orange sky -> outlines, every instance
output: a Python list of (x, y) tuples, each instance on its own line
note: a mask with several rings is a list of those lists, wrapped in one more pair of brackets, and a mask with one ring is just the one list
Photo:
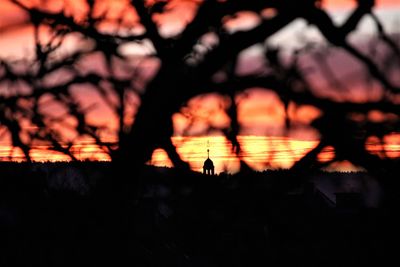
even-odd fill
[[(5, 57), (13, 55), (24, 55), (33, 54), (33, 48), (32, 29), (26, 24), (27, 16), (21, 9), (13, 4), (8, 0), (0, 0), (0, 57)], [(193, 17), (193, 11), (197, 8), (197, 3), (201, 0), (171, 0), (170, 5), (171, 9), (164, 15), (156, 15), (154, 16), (157, 21), (163, 21), (159, 25), (161, 33), (168, 35), (176, 33)], [(107, 14), (107, 18), (113, 20), (123, 16), (123, 24), (132, 26), (136, 24), (138, 20), (134, 9), (128, 4), (130, 0), (98, 0), (96, 9), (98, 14)], [(45, 9), (56, 10), (64, 9), (67, 14), (73, 14), (78, 19), (83, 17), (87, 11), (85, 0), (20, 0), (27, 5), (35, 5)], [(325, 5), (328, 10), (350, 10), (356, 1), (352, 0), (324, 0)], [(396, 9), (400, 8), (400, 1), (394, 0), (376, 0), (376, 10), (389, 9)], [(249, 18), (245, 22), (250, 25), (254, 24), (252, 16), (246, 16)], [(236, 26), (241, 27), (240, 25), (244, 23), (243, 19), (239, 24), (235, 23)], [(103, 27), (112, 27), (109, 23)]]
[[(242, 156), (243, 160), (253, 168), (260, 171), (270, 168), (289, 168), (310, 150), (317, 145), (317, 140), (301, 140), (283, 137), (251, 136), (239, 136), (239, 141), (243, 147)], [(192, 169), (196, 171), (201, 171), (204, 161), (207, 157), (207, 149), (210, 149), (210, 158), (213, 160), (217, 174), (224, 171), (233, 172), (239, 170), (239, 161), (232, 152), (229, 144), (225, 138), (220, 136), (202, 137), (172, 137), (173, 143), (178, 147), (178, 151), (184, 160), (188, 161)], [(384, 148), (373, 138), (369, 139), (366, 145), (368, 151), (381, 157), (399, 158), (400, 154), (400, 135), (388, 135), (385, 140), (386, 144)], [(108, 155), (104, 153), (95, 146), (88, 144), (80, 144), (73, 147), (75, 154), (79, 159), (104, 160), (109, 160)], [(62, 154), (35, 148), (32, 151), (32, 157), (38, 161), (47, 161), (68, 160), (68, 157)], [(148, 163), (158, 166), (172, 166), (164, 150), (158, 149), (153, 152), (152, 160)], [(352, 171), (361, 169), (348, 163), (334, 164), (334, 170)], [(319, 160), (324, 161), (332, 159), (334, 152), (333, 148), (328, 147), (318, 156)], [(0, 145), (0, 158), (5, 160), (10, 154), (10, 146)], [(19, 149), (14, 149), (11, 155), (15, 160), (22, 160), (22, 154)], [(383, 154), (385, 150), (386, 155)]]
[[(61, 8), (65, 8), (65, 3), (67, 11), (76, 14), (83, 14), (86, 10), (84, 0), (22, 0), (20, 1), (28, 5), (32, 5), (41, 6), (41, 8), (60, 10)], [(127, 5), (130, 0), (98, 0), (98, 9), (99, 13), (107, 10), (107, 16), (111, 18), (116, 18), (120, 16), (122, 12), (126, 12), (124, 15), (128, 14), (127, 20), (132, 21), (136, 21), (134, 10)], [(18, 24), (25, 21), (26, 17), (22, 11), (8, 0), (2, 0), (0, 3), (0, 29), (4, 26)], [(186, 0), (172, 0), (171, 5), (175, 10), (171, 11), (175, 18), (171, 19), (176, 21), (187, 20), (191, 18), (190, 10), (192, 10), (196, 7), (196, 2), (202, 2), (199, 0), (188, 1)], [(329, 9), (346, 9), (354, 7), (356, 1), (352, 0), (323, 0), (324, 5)], [(376, 8), (391, 8), (400, 6), (400, 2), (397, 0), (375, 0), (376, 4)], [(45, 3), (44, 5), (40, 3)]]
[[(248, 153), (243, 156), (248, 163), (257, 169), (266, 167), (264, 159), (273, 154), (275, 155), (275, 160), (268, 160), (271, 167), (288, 167), (316, 144), (317, 135), (311, 131), (293, 132), (290, 140), (284, 142), (279, 139), (259, 137), (263, 135), (280, 136), (284, 124), (283, 107), (278, 100), (276, 95), (269, 92), (255, 90), (251, 92), (239, 107), (239, 120), (246, 130), (242, 134), (261, 135), (257, 137), (241, 137), (243, 148)], [(0, 0), (0, 58), (18, 56), (27, 57), (33, 54), (33, 32), (32, 27), (25, 25), (26, 15), (6, 0)], [(222, 100), (214, 96), (205, 96), (206, 100), (193, 99), (187, 105), (200, 113), (206, 120), (197, 122), (196, 129), (200, 131), (208, 123), (217, 127), (225, 126), (228, 120), (221, 110), (217, 110)], [(193, 139), (182, 143), (181, 139), (174, 137), (174, 142), (178, 147), (179, 154), (190, 162), (193, 169), (199, 170), (204, 159), (204, 145), (205, 139)], [(168, 16), (168, 23), (160, 29), (163, 33), (169, 33), (173, 32), (191, 19), (191, 12), (195, 7), (194, 1), (170, 1), (174, 5), (179, 2), (180, 6)], [(217, 166), (217, 171), (221, 171), (226, 167), (231, 170), (237, 169), (237, 164), (223, 137), (208, 137), (215, 146), (212, 155)], [(99, 5), (99, 12), (107, 9), (109, 18), (116, 18), (124, 11), (128, 11), (125, 15), (125, 23), (134, 23), (137, 19), (133, 9), (126, 8), (127, 0), (100, 0)], [(307, 106), (299, 107), (290, 106), (289, 112), (293, 120), (307, 124), (318, 115), (318, 110)], [(78, 15), (85, 12), (81, 0), (47, 1), (47, 7), (51, 9), (60, 9), (63, 2), (67, 2), (67, 11)], [(81, 158), (101, 159), (105, 160), (110, 159), (97, 148), (92, 145), (79, 145), (74, 149)], [(347, 10), (354, 5), (354, 1), (348, 0), (324, 0), (326, 7), (331, 10)], [(102, 108), (96, 107), (88, 117), (98, 122), (115, 126), (111, 119)], [(33, 150), (32, 155), (39, 160), (62, 160), (67, 158), (62, 155), (37, 150)], [(400, 8), (400, 0), (377, 0), (377, 9)], [(175, 134), (180, 135), (187, 122), (184, 116), (177, 114), (174, 118)], [(151, 163), (162, 166), (169, 164), (161, 150), (156, 150)], [(9, 155), (10, 149), (1, 139), (0, 146), (0, 158), (4, 157)], [(399, 150), (399, 139), (392, 141), (392, 145), (389, 150), (394, 156)], [(89, 93), (85, 97), (94, 103), (99, 100), (95, 95)], [(73, 39), (67, 42), (66, 48), (72, 49), (76, 45)], [(15, 159), (19, 158), (22, 154), (17, 149), (12, 154)], [(41, 0), (25, 0), (24, 3), (38, 4)], [(376, 148), (368, 147), (372, 152), (377, 153)], [(276, 149), (272, 149), (271, 139), (275, 144)], [(247, 66), (251, 66), (255, 62), (251, 61)], [(261, 157), (259, 149), (264, 149)], [(12, 26), (9, 30), (5, 30), (8, 26)], [(333, 152), (328, 150), (328, 154)]]

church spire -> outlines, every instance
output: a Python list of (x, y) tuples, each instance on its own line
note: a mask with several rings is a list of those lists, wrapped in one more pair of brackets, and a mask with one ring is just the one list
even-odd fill
[(214, 175), (214, 166), (213, 162), (210, 158), (210, 156), (209, 141), (207, 141), (207, 158), (204, 163), (203, 168), (203, 173), (209, 175)]
[(209, 150), (210, 144), (208, 139), (207, 142), (207, 153), (209, 159)]

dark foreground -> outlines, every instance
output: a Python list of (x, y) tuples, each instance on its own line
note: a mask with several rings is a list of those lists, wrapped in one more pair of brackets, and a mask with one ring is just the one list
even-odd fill
[[(178, 174), (171, 169), (149, 167), (141, 176), (140, 183), (135, 183), (135, 192), (114, 193), (113, 188), (116, 174), (110, 171), (109, 163), (70, 163), (37, 165), (33, 167), (27, 164), (0, 163), (0, 266), (229, 266), (362, 266), (371, 265), (384, 266), (397, 257), (397, 239), (395, 233), (400, 225), (395, 221), (396, 215), (392, 208), (381, 204), (379, 189), (364, 173), (334, 174), (320, 173), (310, 174), (301, 183), (298, 175), (287, 171), (250, 172), (233, 175), (205, 176), (195, 173)], [(333, 191), (342, 192), (334, 197)], [(136, 194), (140, 197), (130, 197)]]

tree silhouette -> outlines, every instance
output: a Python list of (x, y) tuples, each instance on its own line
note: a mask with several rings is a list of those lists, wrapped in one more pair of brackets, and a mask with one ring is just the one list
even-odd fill
[[(43, 6), (28, 5), (22, 0), (9, 0), (27, 14), (26, 23), (34, 27), (35, 53), (33, 59), (13, 60), (2, 59), (0, 79), (3, 88), (0, 98), (0, 120), (4, 135), (9, 134), (12, 146), (21, 149), (27, 161), (31, 160), (31, 150), (34, 145), (45, 144), (52, 150), (66, 154), (73, 160), (77, 160), (76, 146), (83, 136), (91, 140), (119, 166), (139, 169), (148, 161), (156, 148), (164, 148), (175, 167), (185, 169), (190, 167), (178, 154), (171, 140), (173, 133), (173, 117), (192, 97), (213, 92), (227, 97), (231, 100), (225, 112), (230, 119), (230, 125), (220, 130), (229, 140), (240, 159), (240, 147), (237, 137), (241, 128), (238, 118), (236, 95), (250, 88), (261, 88), (277, 93), (286, 111), (286, 127), (290, 130), (291, 122), (287, 112), (290, 104), (315, 106), (323, 114), (311, 123), (321, 136), (319, 144), (294, 165), (293, 169), (303, 170), (322, 167), (335, 161), (346, 160), (370, 170), (393, 169), (398, 161), (383, 154), (377, 155), (367, 151), (366, 144), (369, 137), (377, 137), (382, 143), (388, 134), (398, 132), (399, 127), (397, 97), (399, 87), (390, 75), (399, 68), (400, 51), (398, 45), (390, 37), (373, 11), (374, 0), (359, 0), (351, 13), (341, 25), (335, 24), (319, 0), (286, 1), (262, 0), (250, 1), (186, 1), (194, 6), (193, 17), (178, 33), (161, 34), (162, 16), (173, 12), (185, 1), (152, 1), (130, 0), (116, 18), (108, 15), (107, 10), (99, 11), (97, 0), (84, 0), (82, 15), (74, 14), (67, 2), (61, 10), (46, 8), (45, 1)], [(333, 74), (324, 54), (335, 47), (346, 53), (361, 65), (371, 83), (378, 84), (383, 89), (378, 99), (360, 102), (330, 98), (315, 93), (314, 86), (307, 76), (307, 69), (302, 67), (301, 58), (304, 54), (313, 54), (318, 59), (323, 78), (333, 85), (331, 90), (344, 86), (345, 80)], [(316, 27), (325, 39), (324, 45), (308, 44), (294, 52), (289, 63), (285, 61), (280, 48), (267, 45), (270, 38), (292, 22), (301, 19)], [(371, 18), (377, 29), (377, 41), (387, 47), (383, 67), (373, 57), (363, 52), (347, 39), (365, 16)], [(88, 106), (79, 98), (87, 92), (82, 87), (90, 88), (112, 112), (117, 122), (115, 129), (94, 123), (87, 117), (93, 106)], [(264, 46), (265, 71), (243, 76), (237, 72), (238, 58), (241, 52), (257, 43)], [(241, 12), (248, 12), (257, 17), (259, 23), (252, 28), (229, 31), (227, 21), (237, 18)], [(148, 52), (134, 61), (122, 52), (124, 47), (137, 45)], [(328, 146), (335, 148), (335, 158), (328, 162), (320, 163), (317, 158), (319, 153)], [(70, 37), (80, 44), (69, 52), (64, 47)], [(369, 112), (383, 113), (383, 119), (376, 121), (368, 119)], [(45, 109), (52, 104), (61, 110), (57, 116)], [(154, 70), (144, 78), (144, 65)], [(113, 138), (104, 138), (111, 130)], [(208, 35), (214, 42), (204, 41)], [(73, 138), (67, 136), (66, 132), (72, 132)]]
[[(21, 26), (31, 30), (34, 43), (33, 53), (21, 58), (0, 58), (0, 142), (5, 140), (29, 162), (34, 161), (38, 146), (62, 154), (77, 163), (55, 163), (53, 180), (47, 165), (33, 167), (29, 164), (4, 163), (3, 170), (7, 179), (1, 179), (0, 230), (6, 238), (5, 261), (45, 266), (81, 264), (91, 266), (107, 263), (114, 265), (130, 262), (140, 266), (249, 266), (264, 263), (292, 263), (330, 262), (330, 266), (352, 262), (390, 261), (389, 257), (398, 253), (392, 245), (398, 228), (397, 214), (399, 203), (399, 156), (386, 149), (391, 137), (399, 138), (399, 88), (400, 52), (397, 34), (388, 34), (375, 12), (373, 0), (354, 0), (354, 7), (341, 24), (335, 23), (321, 0), (131, 0), (111, 1), (95, 0), (53, 1), (5, 0), (24, 14), (22, 24), (0, 27), (0, 36)], [(293, 165), (290, 170), (268, 170), (262, 173), (253, 172), (243, 159), (239, 136), (245, 128), (240, 110), (249, 91), (256, 88), (276, 96), (284, 121), (283, 135), (288, 135), (297, 127), (311, 129), (319, 136), (318, 144)], [(240, 161), (241, 171), (235, 175), (224, 173), (218, 176), (187, 172), (189, 164), (182, 159), (171, 139), (174, 133), (173, 117), (178, 113), (188, 121), (183, 134), (191, 134), (198, 121), (207, 122), (202, 134), (217, 131), (225, 136)], [(343, 160), (367, 169), (369, 174), (351, 174), (368, 184), (371, 175), (378, 180), (384, 191), (384, 204), (380, 210), (361, 209), (351, 212), (333, 208), (333, 201), (307, 181), (321, 174), (315, 171)], [(203, 118), (190, 105), (190, 101), (209, 94), (222, 99), (220, 108), (229, 120), (228, 124), (214, 124), (210, 118)], [(287, 44), (275, 37), (297, 22), (302, 22), (320, 34), (321, 41), (301, 35), (290, 39), (295, 48), (286, 49)], [(170, 170), (144, 167), (158, 148), (164, 149), (176, 169)], [(375, 27), (375, 33), (361, 44), (351, 41), (364, 17)], [(111, 159), (112, 163), (78, 162), (89, 148)], [(247, 50), (255, 47), (260, 51), (254, 69), (250, 72), (243, 61)], [(317, 115), (309, 120), (296, 121), (292, 108), (312, 108)], [(333, 159), (321, 160), (320, 156), (328, 148), (335, 150)], [(303, 184), (304, 194), (286, 195), (292, 189), (299, 189)], [(95, 169), (97, 176), (86, 181), (83, 177)], [(326, 174), (338, 183), (343, 174)], [(357, 86), (365, 92), (362, 98), (357, 98)], [(66, 174), (56, 170), (70, 170)], [(175, 25), (179, 16), (181, 25)]]

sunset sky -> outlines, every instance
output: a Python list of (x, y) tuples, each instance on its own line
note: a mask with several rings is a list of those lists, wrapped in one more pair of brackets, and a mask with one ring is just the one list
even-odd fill
[[(309, 127), (304, 127), (321, 113), (311, 106), (289, 106), (289, 114), (293, 122), (300, 126), (284, 134), (284, 109), (275, 93), (254, 89), (238, 97), (239, 105), (239, 121), (243, 126), (239, 140), (243, 148), (243, 158), (249, 165), (258, 170), (270, 167), (288, 168), (303, 155), (317, 144), (318, 134)], [(205, 158), (207, 148), (211, 150), (210, 156), (214, 160), (218, 172), (226, 170), (235, 172), (238, 168), (238, 163), (225, 139), (216, 133), (211, 136), (181, 137), (188, 122), (184, 112), (195, 113), (199, 119), (191, 130), (191, 135), (197, 135), (203, 131), (206, 125), (221, 127), (228, 123), (228, 118), (220, 109), (227, 100), (212, 94), (197, 97), (188, 102), (182, 112), (174, 115), (175, 136), (173, 141), (182, 157), (190, 163), (192, 168), (199, 171)], [(33, 27), (27, 23), (26, 14), (7, 0), (0, 0), (0, 59), (31, 58), (34, 52)], [(293, 23), (270, 39), (270, 45), (279, 45), (288, 53), (300, 45), (299, 35), (308, 40), (323, 40), (315, 28), (307, 26), (304, 21), (298, 20)], [(175, 8), (169, 15), (155, 17), (160, 25), (160, 33), (166, 36), (176, 34), (191, 19), (196, 6), (195, 1), (183, 1), (172, 1)], [(374, 99), (379, 97), (379, 88), (374, 91), (366, 91), (362, 83), (356, 79), (351, 81), (352, 94), (334, 95), (330, 87), (318, 80), (318, 74), (314, 77), (320, 95), (361, 102)], [(389, 33), (397, 33), (400, 17), (400, 2), (396, 0), (379, 0), (375, 10)], [(85, 11), (85, 6), (78, 0), (46, 0), (25, 0), (24, 3), (33, 5), (44, 4), (46, 9), (59, 10), (66, 4), (68, 12), (79, 18)], [(122, 11), (126, 11), (125, 22), (134, 24), (137, 20), (134, 10), (126, 10), (126, 0), (101, 0), (99, 4), (98, 10), (108, 10), (107, 16), (112, 19), (118, 18)], [(242, 52), (238, 72), (244, 74), (255, 71), (264, 63), (259, 61), (259, 55), (263, 53), (261, 47), (255, 46)], [(339, 66), (336, 73), (344, 77), (359, 70), (359, 66), (341, 51), (337, 51), (329, 59), (333, 66)], [(354, 1), (346, 0), (325, 0), (324, 4), (336, 22), (340, 23), (346, 16), (354, 5)], [(83, 140), (74, 148), (79, 158), (88, 158), (108, 161), (108, 157), (87, 140)], [(101, 124), (106, 124), (113, 130), (116, 126), (116, 118), (109, 114), (105, 108), (97, 105), (89, 115), (89, 119)], [(371, 36), (376, 32), (370, 20), (364, 19), (358, 29), (350, 38), (361, 47), (366, 36)], [(22, 152), (10, 149), (8, 137), (0, 131), (0, 158), (20, 159)], [(44, 152), (40, 149), (34, 149), (31, 154), (35, 160), (67, 160), (66, 155)], [(250, 14), (244, 14), (240, 20), (231, 22), (232, 30), (254, 26), (258, 19)], [(87, 107), (102, 101), (91, 89), (86, 88), (85, 93), (81, 98)], [(158, 166), (169, 166), (170, 163), (162, 150), (156, 150), (151, 163)], [(122, 52), (131, 57), (146, 54), (146, 47), (133, 46), (124, 48)], [(400, 154), (400, 145), (399, 138), (391, 138), (387, 149), (395, 156)], [(63, 47), (64, 51), (72, 51), (80, 43), (73, 39), (67, 39)], [(94, 55), (87, 64), (88, 68), (100, 68)], [(149, 61), (146, 75), (150, 75), (157, 65)], [(332, 156), (333, 151), (328, 149), (320, 158), (327, 159)], [(51, 112), (62, 112), (56, 107), (46, 107)], [(372, 152), (376, 146), (372, 139), (369, 148)], [(316, 63), (305, 59), (305, 64), (311, 66)], [(105, 29), (113, 27), (109, 25), (103, 25)], [(45, 29), (42, 34), (46, 38)]]

